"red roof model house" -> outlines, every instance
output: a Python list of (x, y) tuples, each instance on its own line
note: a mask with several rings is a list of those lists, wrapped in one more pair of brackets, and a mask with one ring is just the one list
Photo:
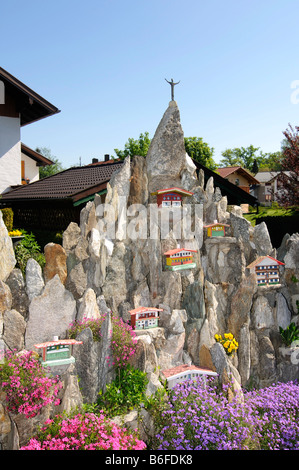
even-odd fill
[(72, 355), (72, 350), (74, 345), (82, 344), (82, 341), (78, 341), (74, 339), (69, 339), (59, 340), (55, 338), (53, 341), (37, 344), (33, 345), (38, 349), (42, 349), (42, 358), (41, 356), (42, 365), (47, 366), (56, 366), (74, 363), (75, 359)]
[(207, 229), (207, 236), (210, 237), (225, 237), (225, 227), (229, 227), (229, 225), (215, 221), (214, 222), (214, 223), (206, 225), (203, 226)]
[(253, 262), (247, 266), (251, 273), (256, 273), (257, 277), (257, 285), (274, 285), (280, 283), (279, 272), (279, 266), (285, 264), (281, 262), (267, 255), (268, 256), (260, 256)]
[(153, 328), (158, 326), (159, 314), (160, 311), (164, 311), (162, 309), (150, 307), (139, 307), (130, 311), (129, 312), (131, 316), (131, 327), (135, 330), (139, 330)]
[(193, 257), (192, 253), (196, 253), (198, 250), (194, 250), (185, 248), (177, 248), (168, 251), (164, 253), (166, 260), (166, 264), (165, 269), (175, 271), (185, 269), (191, 269), (195, 267), (197, 263), (193, 262)]
[(174, 187), (172, 188), (158, 190), (155, 192), (151, 194), (153, 195), (157, 195), (157, 203), (158, 207), (180, 207), (182, 202), (182, 198), (186, 196), (192, 196), (193, 194), (192, 192), (179, 188)]
[(195, 379), (200, 376), (202, 376), (205, 378), (208, 376), (218, 376), (218, 374), (210, 369), (193, 365), (184, 364), (184, 365), (177, 366), (163, 371), (161, 372), (167, 381), (168, 388), (172, 388), (178, 383), (180, 383), (186, 380), (190, 380)]

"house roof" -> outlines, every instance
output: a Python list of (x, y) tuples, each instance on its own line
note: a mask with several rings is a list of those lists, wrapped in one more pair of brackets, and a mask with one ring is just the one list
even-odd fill
[(219, 174), (203, 165), (195, 160), (192, 160), (196, 167), (198, 172), (203, 171), (205, 183), (212, 177), (214, 181), (214, 186), (220, 188), (222, 196), (226, 196), (229, 205), (233, 205), (248, 204), (252, 206), (259, 205), (258, 199), (224, 178)]
[(194, 252), (194, 253), (198, 251), (196, 250), (195, 250), (187, 248), (175, 248), (177, 249), (168, 250), (168, 251), (164, 253), (164, 255), (169, 256), (170, 256), (179, 252), (184, 251)]
[(194, 193), (181, 188), (173, 187), (170, 188), (162, 189), (155, 191), (157, 192), (152, 193), (152, 195), (156, 195), (163, 194), (171, 192), (176, 192), (183, 195), (188, 196), (192, 196)]
[(284, 172), (276, 171), (269, 171), (261, 172), (263, 171), (256, 173), (255, 177), (258, 181), (260, 183), (265, 183), (270, 182), (276, 178), (276, 177), (282, 173), (283, 173), (288, 176), (289, 176), (291, 172), (289, 171), (282, 171)]
[(260, 264), (266, 258), (273, 260), (276, 264), (283, 265), (284, 265), (284, 263), (279, 261), (276, 259), (268, 255), (264, 256), (259, 256), (257, 259), (247, 266), (248, 269), (255, 267), (255, 266)]
[(226, 178), (231, 174), (237, 172), (241, 175), (247, 179), (250, 184), (258, 184), (258, 180), (251, 175), (248, 171), (240, 166), (235, 166), (231, 167), (217, 168), (218, 173), (224, 178)]
[(5, 84), (5, 94), (11, 96), (14, 100), (16, 107), (16, 112), (20, 113), (20, 121), (22, 127), (33, 122), (44, 118), (60, 112), (58, 108), (46, 100), (8, 72), (1, 67), (0, 68), (0, 80)]
[(37, 162), (38, 166), (43, 166), (52, 165), (54, 162), (47, 158), (42, 155), (34, 150), (25, 145), (26, 144), (21, 143), (21, 152)]
[(6, 204), (20, 201), (57, 200), (69, 198), (75, 203), (84, 198), (106, 189), (108, 183), (113, 173), (117, 170), (121, 168), (122, 161), (112, 161), (110, 162), (102, 162), (80, 167), (74, 167), (37, 181), (27, 185), (20, 186), (2, 195), (1, 202)]
[(210, 375), (217, 376), (218, 374), (210, 369), (203, 367), (198, 367), (194, 365), (183, 364), (169, 369), (163, 370), (162, 373), (166, 378), (170, 378), (174, 376), (178, 375), (184, 372), (193, 371), (197, 371), (202, 374), (205, 375)]
[(48, 347), (59, 345), (72, 345), (83, 344), (83, 341), (78, 341), (74, 339), (63, 339), (65, 340), (50, 341), (42, 343), (37, 344), (33, 345), (38, 349), (42, 349)]
[(128, 312), (132, 315), (139, 313), (147, 312), (149, 311), (153, 311), (157, 312), (163, 311), (163, 309), (151, 307), (138, 307)]
[(229, 227), (229, 225), (224, 223), (216, 222), (202, 226), (205, 228), (213, 227), (218, 226), (222, 226)]

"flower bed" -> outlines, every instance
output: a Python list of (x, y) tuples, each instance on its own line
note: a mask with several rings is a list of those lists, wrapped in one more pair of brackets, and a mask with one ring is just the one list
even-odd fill
[(7, 409), (11, 412), (25, 415), (29, 419), (35, 416), (46, 406), (52, 402), (56, 406), (59, 402), (57, 396), (62, 384), (57, 378), (53, 378), (47, 377), (47, 370), (43, 368), (40, 362), (33, 352), (26, 351), (21, 354), (15, 354), (8, 350), (3, 356), (0, 366), (0, 385), (6, 396)]
[(232, 402), (228, 402), (225, 386), (219, 394), (214, 379), (209, 379), (208, 385), (205, 390), (200, 378), (196, 381), (190, 381), (179, 384), (174, 388), (170, 397), (169, 408), (162, 413), (162, 427), (157, 437), (156, 446), (158, 450), (254, 450), (258, 449), (267, 450), (299, 450), (299, 385), (295, 383), (279, 384), (257, 391), (249, 392), (244, 392), (244, 402), (236, 397)]
[(21, 450), (145, 450), (146, 444), (141, 440), (139, 440), (135, 432), (120, 427), (107, 418), (102, 414), (96, 415), (92, 413), (80, 414), (80, 413), (66, 418), (62, 415), (58, 415), (52, 420), (48, 420), (36, 436), (29, 441), (28, 445), (21, 447)]

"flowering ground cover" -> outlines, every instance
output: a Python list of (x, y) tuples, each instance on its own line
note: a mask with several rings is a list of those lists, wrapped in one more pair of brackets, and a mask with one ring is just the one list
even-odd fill
[(25, 415), (28, 419), (37, 415), (41, 409), (51, 403), (58, 404), (57, 396), (62, 384), (57, 378), (47, 377), (47, 372), (33, 352), (25, 352), (21, 354), (16, 354), (8, 350), (1, 359), (0, 368), (0, 386), (6, 395), (7, 410), (11, 412)]
[(52, 420), (48, 420), (40, 430), (36, 437), (32, 438), (26, 446), (22, 446), (20, 450), (144, 450), (147, 446), (142, 440), (138, 439), (136, 433), (120, 427), (107, 418), (102, 414), (87, 413), (83, 414), (80, 413), (69, 417), (58, 415)]
[(157, 436), (156, 449), (161, 450), (252, 450), (256, 449), (267, 450), (299, 450), (299, 385), (295, 383), (279, 384), (257, 391), (245, 392), (243, 401), (236, 397), (232, 402), (228, 401), (225, 387), (219, 392), (213, 379), (209, 379), (206, 390), (200, 378), (196, 381), (190, 381), (179, 384), (171, 391), (169, 406), (162, 414), (163, 426)]

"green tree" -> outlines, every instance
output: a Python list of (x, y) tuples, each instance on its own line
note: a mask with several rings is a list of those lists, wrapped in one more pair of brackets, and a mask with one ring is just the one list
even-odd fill
[(257, 154), (259, 147), (255, 147), (251, 145), (247, 147), (228, 149), (222, 152), (223, 159), (220, 162), (219, 166), (223, 167), (232, 166), (241, 166), (251, 171), (253, 167), (255, 159), (259, 166), (259, 162)]
[(122, 160), (129, 156), (133, 157), (133, 156), (137, 155), (146, 157), (151, 141), (149, 137), (149, 132), (144, 132), (146, 133), (141, 133), (138, 139), (129, 138), (125, 145), (125, 146), (124, 150), (114, 149), (114, 151), (117, 157)]
[(56, 157), (52, 156), (51, 151), (49, 148), (45, 147), (39, 147), (34, 150), (50, 160), (53, 161), (53, 164), (42, 167), (39, 168), (39, 175), (40, 179), (50, 176), (54, 175), (54, 174), (58, 173), (64, 169), (61, 163)]
[(184, 139), (186, 151), (191, 158), (212, 170), (215, 170), (217, 166), (213, 158), (214, 148), (210, 147), (207, 143), (205, 143), (201, 137), (185, 137)]

